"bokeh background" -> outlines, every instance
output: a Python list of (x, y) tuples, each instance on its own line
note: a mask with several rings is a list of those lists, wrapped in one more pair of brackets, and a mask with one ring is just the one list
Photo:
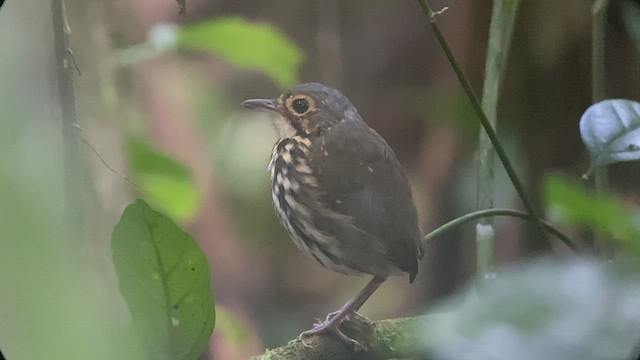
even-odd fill
[[(83, 189), (92, 242), (76, 252), (88, 258), (100, 311), (122, 315), (124, 308), (110, 260), (109, 238), (123, 208), (135, 197), (142, 197), (180, 223), (194, 236), (209, 258), (217, 309), (217, 324), (206, 359), (244, 359), (269, 347), (281, 346), (354, 295), (369, 279), (337, 275), (304, 256), (291, 242), (272, 210), (267, 164), (276, 135), (267, 117), (245, 111), (238, 105), (247, 98), (274, 97), (296, 82), (319, 82), (340, 89), (358, 109), (365, 121), (389, 142), (409, 175), (424, 232), (476, 208), (476, 149), (479, 128), (467, 100), (415, 1), (353, 0), (217, 1), (187, 0), (187, 15), (179, 16), (177, 3), (170, 0), (67, 0), (66, 4), (73, 57), (81, 75), (75, 78), (76, 95), (81, 153), (86, 171)], [(590, 72), (590, 0), (548, 1), (522, 1), (500, 108), (500, 136), (537, 206), (541, 209), (540, 184), (545, 174), (559, 171), (576, 178), (587, 170), (589, 160), (577, 130), (580, 116), (591, 103)], [(56, 138), (50, 148), (59, 150), (60, 133), (53, 51), (50, 3), (42, 0), (8, 0), (0, 12), (0, 99), (6, 116), (20, 123), (4, 132), (25, 149), (40, 144), (41, 137), (26, 141), (31, 131)], [(372, 319), (417, 315), (462, 286), (475, 272), (475, 250), (472, 224), (431, 241), (414, 285), (404, 277), (391, 278), (361, 310)], [(478, 93), (481, 89), (491, 8), (491, 1), (431, 1), (433, 8), (450, 7), (439, 19), (446, 38)], [(639, 48), (628, 33), (620, 3), (613, 1), (607, 25), (607, 83), (609, 96), (640, 100)], [(497, 220), (497, 259), (500, 264), (512, 263), (549, 250), (529, 235), (529, 228), (518, 220)], [(638, 164), (629, 163), (611, 166), (612, 188), (629, 202), (638, 204)], [(501, 168), (497, 163), (496, 206), (522, 208)], [(253, 30), (276, 33), (277, 45), (266, 38), (249, 46), (237, 39), (254, 36)], [(276, 54), (262, 69), (242, 61), (269, 52)], [(170, 47), (180, 30), (185, 28), (183, 46)], [(34, 166), (56, 165), (36, 154)], [(218, 24), (211, 33), (202, 32), (201, 24)], [(288, 61), (278, 64), (279, 53)]]

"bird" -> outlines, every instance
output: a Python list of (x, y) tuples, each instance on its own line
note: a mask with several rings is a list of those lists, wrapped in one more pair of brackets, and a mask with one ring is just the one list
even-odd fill
[(340, 91), (318, 83), (305, 83), (296, 86), (274, 99), (250, 99), (241, 103), (245, 108), (271, 113), (278, 135), (268, 166), (271, 180), (272, 201), (280, 222), (299, 248), (326, 268), (348, 275), (367, 274), (374, 276), (361, 291), (338, 310), (327, 315), (324, 321), (314, 324), (313, 328), (300, 334), (301, 339), (332, 332), (344, 341), (359, 347), (359, 343), (345, 335), (339, 327), (343, 320), (357, 311), (390, 275), (408, 273), (410, 282), (414, 282), (423, 253), (420, 228), (410, 185), (394, 152), (380, 135), (366, 124), (352, 103)]

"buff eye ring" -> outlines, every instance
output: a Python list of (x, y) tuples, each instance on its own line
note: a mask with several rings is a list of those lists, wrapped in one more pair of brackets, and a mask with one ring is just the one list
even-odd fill
[(296, 95), (287, 97), (285, 101), (287, 110), (293, 115), (297, 117), (300, 117), (312, 111), (315, 111), (315, 104), (314, 100), (310, 97), (302, 94)]

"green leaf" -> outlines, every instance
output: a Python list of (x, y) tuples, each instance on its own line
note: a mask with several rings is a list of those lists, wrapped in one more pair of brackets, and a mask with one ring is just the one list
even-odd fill
[(637, 359), (640, 341), (640, 282), (635, 272), (612, 269), (600, 263), (586, 259), (573, 259), (566, 262), (544, 259), (529, 265), (501, 272), (496, 281), (476, 284), (473, 290), (463, 293), (432, 311), (437, 316), (430, 316), (422, 328), (422, 341), (427, 357), (437, 359), (550, 360), (573, 359), (597, 360), (614, 359)]
[(640, 159), (640, 103), (622, 99), (609, 99), (597, 103), (589, 107), (580, 120), (580, 131), (582, 139), (591, 155), (592, 167), (605, 165), (618, 162), (636, 160)]
[(581, 186), (570, 182), (558, 176), (551, 176), (544, 182), (544, 189), (546, 201), (551, 210), (551, 215), (559, 221), (568, 221), (593, 227), (598, 231), (608, 236), (636, 254), (640, 254), (640, 228), (634, 222), (619, 200), (611, 196), (594, 194), (589, 192)]
[(241, 68), (259, 71), (272, 78), (283, 88), (295, 85), (298, 81), (298, 72), (303, 59), (303, 52), (284, 34), (270, 24), (251, 22), (238, 17), (224, 17), (184, 27), (179, 30), (178, 43), (179, 48), (198, 50), (211, 52), (234, 65)]
[(192, 237), (177, 226), (172, 220), (153, 210), (143, 200), (137, 200), (126, 208), (113, 232), (111, 244), (114, 264), (118, 275), (121, 293), (128, 305), (136, 332), (152, 359), (183, 360), (196, 359), (205, 350), (214, 327), (215, 313), (210, 281), (210, 270), (205, 256)]
[(201, 195), (195, 186), (190, 171), (183, 165), (177, 161), (163, 154), (141, 139), (133, 138), (128, 141), (128, 150), (132, 168), (136, 175), (136, 180), (148, 201), (178, 221), (183, 221), (192, 217), (198, 209)]

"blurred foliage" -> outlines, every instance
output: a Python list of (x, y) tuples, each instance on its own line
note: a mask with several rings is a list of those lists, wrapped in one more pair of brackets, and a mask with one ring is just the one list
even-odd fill
[(582, 117), (580, 123), (580, 132), (584, 143), (591, 155), (592, 167), (600, 166), (622, 161), (640, 160), (640, 103), (622, 99), (609, 99), (597, 103), (589, 107)]
[(467, 359), (482, 360), (574, 359), (597, 360), (625, 359), (638, 356), (640, 341), (640, 284), (636, 272), (632, 273), (607, 268), (599, 263), (585, 259), (576, 259), (566, 262), (543, 260), (528, 266), (502, 272), (497, 281), (477, 283), (475, 289), (459, 296), (433, 311), (422, 330), (426, 354), (431, 358), (463, 360)]
[[(64, 225), (64, 156), (57, 126), (52, 126), (51, 113), (59, 104), (47, 98), (55, 80), (41, 75), (50, 70), (49, 37), (33, 36), (28, 25), (41, 14), (16, 1), (27, 11), (6, 16), (0, 24), (4, 47), (9, 50), (0, 60), (1, 88), (0, 104), (6, 119), (0, 132), (0, 228), (4, 229), (0, 257), (0, 319), (0, 345), (10, 359), (78, 359), (142, 358), (128, 319), (114, 316), (112, 308), (125, 305), (113, 301), (110, 287), (90, 254), (99, 248), (98, 242), (83, 241), (81, 246)], [(629, 337), (639, 332), (628, 324), (637, 320), (637, 283), (616, 278), (594, 263), (559, 264), (546, 262), (524, 271), (506, 272), (493, 284), (478, 290), (478, 299), (458, 303), (456, 310), (433, 317), (442, 321), (429, 332), (424, 341), (439, 354), (446, 353), (448, 358), (464, 358), (469, 354), (494, 358), (528, 358), (517, 354), (535, 354), (537, 358), (553, 358), (535, 350), (556, 350), (566, 358), (584, 358), (581, 345), (597, 354), (618, 346), (607, 355), (629, 355)], [(465, 97), (446, 90), (435, 90), (416, 75), (428, 72), (427, 66), (397, 66), (397, 58), (418, 59), (416, 63), (434, 65), (431, 57), (410, 52), (425, 40), (415, 37), (416, 28), (410, 13), (385, 14), (388, 2), (375, 2), (365, 6), (340, 5), (337, 30), (345, 68), (343, 84), (369, 87), (371, 102), (379, 102), (378, 90), (390, 84), (431, 89), (410, 98), (408, 106), (433, 122), (453, 120), (459, 129), (476, 141), (478, 125)], [(220, 93), (198, 92), (203, 117), (213, 119), (205, 130), (216, 167), (219, 192), (228, 200), (223, 209), (237, 225), (238, 238), (251, 235), (266, 241), (254, 242), (253, 254), (277, 254), (279, 263), (288, 260), (273, 248), (281, 243), (292, 249), (270, 206), (268, 177), (265, 168), (274, 139), (268, 120), (260, 117), (234, 122)], [(138, 63), (176, 49), (206, 51), (237, 67), (263, 73), (283, 88), (296, 84), (304, 57), (302, 50), (273, 25), (232, 17), (220, 17), (193, 25), (156, 27), (145, 46), (134, 46), (115, 55), (120, 65)], [(569, 3), (528, 2), (530, 6), (553, 8), (548, 12), (532, 12), (521, 19), (534, 22), (536, 27), (523, 27), (522, 33), (531, 37), (516, 44), (535, 50), (525, 56), (535, 61), (544, 56), (545, 72), (532, 70), (529, 63), (521, 60), (513, 69), (527, 73), (521, 89), (512, 93), (526, 98), (525, 106), (513, 101), (504, 101), (523, 112), (542, 111), (529, 123), (547, 133), (566, 133), (548, 130), (547, 118), (555, 127), (566, 114), (558, 111), (580, 102), (580, 91), (560, 85), (568, 79), (581, 79), (580, 64), (570, 54), (583, 54), (561, 39), (579, 37), (580, 29), (571, 28), (571, 17), (584, 17), (579, 6)], [(137, 137), (128, 140), (126, 156), (145, 199), (177, 221), (191, 220), (202, 200), (189, 168)], [(595, 196), (559, 178), (552, 178), (546, 185), (547, 200), (556, 219), (594, 226), (633, 252), (639, 253), (640, 212), (631, 213), (615, 198)], [(169, 237), (157, 245), (173, 247), (167, 256), (180, 256), (182, 248), (172, 242), (179, 239), (193, 245), (193, 240), (160, 214), (137, 202), (125, 214), (117, 230), (120, 265), (151, 276), (153, 270), (137, 269), (149, 263), (135, 260), (142, 252), (129, 250), (150, 236)], [(121, 44), (124, 38), (139, 38), (142, 34), (120, 32), (115, 16), (104, 30), (90, 21), (98, 10), (69, 6), (74, 50), (81, 68), (90, 79), (110, 57), (109, 46), (99, 46), (101, 33), (109, 44)], [(187, 324), (180, 318), (188, 309), (157, 308), (167, 293), (144, 303), (141, 292), (157, 284), (158, 279), (133, 286), (122, 293), (137, 306), (131, 312), (136, 322), (153, 310), (166, 321), (151, 330), (168, 335)], [(271, 274), (267, 290), (286, 300), (281, 308), (267, 304), (273, 294), (257, 292), (263, 309), (265, 340), (276, 330), (292, 328), (287, 306), (293, 299), (287, 285), (287, 275)], [(293, 13), (295, 6), (276, 13), (270, 21), (299, 29), (296, 35), (312, 53), (317, 50), (316, 37), (327, 31), (320, 17), (304, 18)], [(239, 345), (252, 335), (229, 312), (219, 312), (219, 329)], [(129, 132), (133, 116), (147, 117), (144, 106), (136, 103), (136, 96), (122, 96), (119, 108), (125, 115)], [(80, 113), (81, 126), (89, 130), (91, 118), (112, 118), (95, 110), (92, 89), (85, 88), (88, 113)], [(202, 277), (176, 281), (179, 288), (186, 292), (210, 289)], [(179, 341), (195, 341), (193, 353), (207, 341), (209, 328), (199, 331), (195, 330)], [(632, 11), (624, 11), (625, 24), (637, 41), (637, 0)], [(538, 158), (539, 149), (551, 148), (548, 141), (537, 141), (541, 133), (524, 131), (540, 148), (527, 148)], [(385, 79), (377, 67), (388, 64), (392, 69), (407, 69), (411, 82), (390, 71)], [(510, 205), (511, 188), (504, 175), (497, 192)], [(475, 199), (475, 185), (468, 184), (455, 196), (464, 200)], [(199, 77), (218, 84), (238, 79), (232, 76), (214, 74)], [(523, 170), (531, 165), (518, 148), (509, 152)], [(279, 4), (272, 3), (249, 16), (269, 17)], [(481, 28), (475, 26), (462, 38), (477, 43)], [(466, 172), (476, 167), (455, 164), (465, 180), (474, 178)], [(502, 127), (505, 139), (520, 144), (516, 133)], [(142, 220), (151, 220), (173, 230), (168, 235)], [(105, 222), (87, 214), (82, 228)], [(323, 300), (313, 290), (298, 287), (295, 291), (319, 297), (309, 307)], [(564, 59), (571, 65), (554, 73), (550, 67)], [(308, 75), (325, 77), (315, 63), (310, 65)], [(467, 261), (463, 257), (445, 260), (450, 266)], [(451, 204), (432, 204), (445, 214)], [(125, 77), (133, 74), (109, 74), (110, 69), (100, 77)], [(139, 234), (124, 225), (129, 222), (137, 223)], [(551, 157), (560, 158), (568, 152), (553, 150)], [(157, 351), (170, 346), (158, 338)], [(573, 344), (576, 353), (565, 352), (567, 343)], [(163, 100), (160, 94), (143, 94), (155, 100)], [(81, 38), (90, 34), (92, 43), (81, 43)], [(136, 11), (151, 9), (146, 5), (136, 4)], [(76, 85), (88, 86), (84, 75)], [(214, 327), (212, 313), (206, 326)], [(40, 347), (39, 339), (47, 339), (49, 343)], [(614, 330), (600, 336), (606, 326)], [(466, 21), (463, 15), (450, 21)], [(240, 288), (248, 285), (227, 281)], [(191, 289), (196, 280), (204, 283)], [(216, 244), (215, 249), (224, 249), (224, 244)], [(634, 299), (622, 292), (634, 292)], [(447, 79), (445, 73), (433, 75)], [(137, 278), (125, 275), (132, 283)], [(99, 237), (91, 231), (92, 241)]]
[(215, 322), (215, 313), (210, 281), (210, 269), (204, 254), (192, 237), (177, 226), (172, 220), (153, 210), (143, 200), (138, 200), (127, 207), (113, 233), (112, 240), (113, 261), (118, 274), (121, 292), (130, 310), (134, 326), (150, 357), (154, 359), (183, 360), (197, 359), (207, 347)]
[[(0, 59), (0, 106), (2, 113), (0, 124), (0, 256), (0, 345), (4, 357), (11, 360), (30, 359), (67, 360), (72, 359), (92, 359), (99, 360), (140, 358), (140, 349), (128, 335), (130, 328), (123, 324), (126, 317), (126, 307), (118, 301), (111, 301), (117, 294), (108, 288), (108, 277), (99, 265), (108, 262), (103, 253), (97, 251), (97, 244), (104, 239), (100, 231), (83, 232), (92, 224), (105, 222), (105, 218), (94, 217), (92, 211), (82, 212), (82, 221), (69, 221), (70, 202), (83, 198), (88, 189), (81, 188), (65, 192), (65, 181), (70, 177), (83, 178), (87, 173), (64, 171), (69, 168), (77, 169), (82, 167), (65, 156), (54, 67), (52, 63), (53, 49), (51, 30), (50, 7), (30, 2), (7, 1), (0, 11), (0, 45), (4, 51)], [(32, 19), (42, 19), (42, 25), (34, 29)]]
[(438, 92), (426, 93), (418, 94), (417, 99), (416, 109), (418, 109), (418, 114), (422, 117), (428, 118), (430, 123), (439, 125), (443, 124), (453, 123), (461, 134), (474, 141), (477, 141), (478, 133), (480, 126), (479, 122), (471, 104), (465, 94), (460, 92), (444, 91)]
[(634, 254), (640, 256), (640, 224), (637, 220), (638, 216), (625, 209), (620, 201), (612, 196), (603, 194), (599, 195), (586, 190), (582, 186), (558, 176), (548, 176), (544, 183), (545, 198), (549, 208), (550, 217), (556, 221), (571, 222), (580, 225), (587, 225), (592, 227), (597, 231), (609, 237)]
[(145, 42), (115, 51), (114, 61), (121, 66), (129, 66), (156, 58), (176, 49), (200, 51), (204, 51), (219, 57), (233, 65), (243, 69), (258, 71), (274, 80), (283, 89), (288, 88), (299, 82), (299, 70), (304, 59), (304, 52), (277, 28), (267, 23), (254, 22), (238, 17), (220, 17), (212, 20), (208, 20), (192, 25), (180, 27), (171, 23), (160, 23), (151, 28)]
[(298, 72), (304, 58), (303, 53), (288, 37), (270, 24), (251, 22), (238, 17), (224, 17), (180, 28), (178, 34), (178, 40), (177, 44), (179, 48), (206, 51), (211, 52), (232, 64), (241, 68), (260, 71), (272, 78), (283, 88), (291, 87), (298, 82)]
[(183, 221), (192, 217), (197, 210), (201, 200), (201, 196), (193, 181), (192, 175), (185, 165), (174, 159), (162, 153), (140, 138), (130, 138), (127, 143), (127, 148), (131, 169), (146, 199), (152, 204), (168, 214), (177, 221)]
[(203, 112), (201, 117), (202, 131), (206, 134), (208, 147), (212, 157), (217, 178), (230, 213), (244, 215), (231, 217), (234, 227), (244, 239), (259, 238), (265, 240), (251, 245), (256, 246), (274, 247), (272, 242), (264, 239), (271, 236), (275, 238), (288, 238), (277, 219), (271, 202), (269, 177), (266, 167), (277, 136), (269, 115), (261, 113), (244, 111), (240, 114), (229, 114), (219, 93), (208, 92), (199, 100), (199, 105)]
[(231, 312), (224, 308), (217, 307), (216, 312), (216, 331), (225, 335), (235, 346), (240, 347), (246, 343), (249, 337), (249, 330), (244, 325), (241, 320)]
[(621, 0), (620, 3), (622, 19), (623, 22), (631, 39), (635, 45), (638, 52), (640, 52), (640, 3), (636, 0)]
[[(220, 91), (203, 91), (198, 98), (198, 105), (200, 121), (199, 129), (205, 138), (216, 176), (216, 183), (224, 197), (226, 209), (232, 214), (242, 214), (242, 216), (234, 216), (229, 219), (242, 239), (259, 238), (263, 239), (271, 234), (287, 237), (278, 222), (271, 202), (269, 178), (266, 167), (276, 136), (272, 123), (265, 114), (245, 112), (240, 116), (227, 109), (229, 102)], [(251, 244), (253, 246), (272, 246), (269, 240)], [(232, 105), (239, 108), (238, 104)]]
[[(269, 157), (275, 138), (270, 120), (264, 116), (249, 116), (241, 121), (230, 121), (220, 134), (218, 139), (219, 151), (218, 166), (224, 176), (225, 186), (228, 190), (249, 201), (255, 201), (256, 197), (263, 197), (269, 200), (270, 188), (269, 179), (266, 168)], [(263, 154), (265, 157), (253, 156), (253, 154)]]
[[(454, 194), (457, 207), (464, 212), (472, 212), (477, 210), (477, 186), (478, 168), (477, 151), (475, 157), (466, 159), (460, 169), (462, 175), (458, 176)], [(501, 143), (506, 150), (516, 170), (525, 186), (529, 186), (530, 181), (530, 173), (529, 164), (526, 160), (526, 150), (517, 134), (508, 124), (504, 125), (501, 124), (500, 131), (498, 135)], [(514, 203), (518, 202), (517, 195), (504, 167), (498, 158), (495, 157), (493, 167), (495, 187), (494, 200), (494, 207), (499, 208), (510, 208), (514, 207)], [(497, 217), (493, 221), (497, 224), (508, 222), (508, 218)], [(477, 144), (478, 138), (477, 133), (469, 133), (470, 140)], [(477, 126), (478, 121), (474, 120)]]
[(178, 8), (178, 12), (180, 16), (182, 16), (186, 15), (187, 11), (187, 9), (186, 0), (177, 0)]
[[(51, 360), (137, 358), (140, 353), (135, 343), (128, 336), (128, 328), (123, 326), (117, 304), (106, 304), (105, 299), (111, 295), (105, 288), (105, 275), (95, 269), (96, 264), (105, 260), (100, 256), (86, 250), (86, 245), (100, 238), (99, 232), (80, 239), (76, 236), (86, 224), (75, 223), (70, 227), (66, 217), (68, 208), (64, 186), (64, 172), (62, 143), (58, 138), (60, 131), (45, 113), (34, 119), (26, 118), (16, 113), (12, 97), (0, 97), (0, 106), (6, 111), (0, 138), (0, 226), (2, 232), (0, 239), (0, 317), (3, 323), (0, 327), (0, 344), (7, 359), (47, 359)], [(17, 82), (11, 89), (23, 91), (24, 82)], [(88, 214), (83, 214), (83, 221), (96, 221)]]

